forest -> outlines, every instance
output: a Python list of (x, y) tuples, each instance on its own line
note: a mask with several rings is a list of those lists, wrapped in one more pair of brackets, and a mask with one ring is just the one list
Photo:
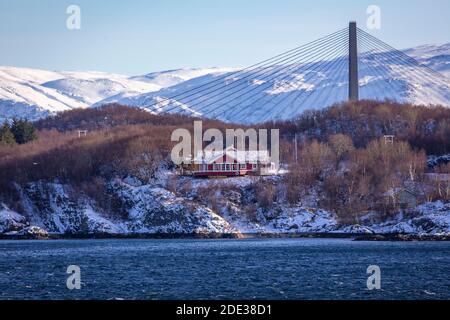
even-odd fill
[[(282, 163), (289, 173), (272, 183), (255, 183), (253, 190), (261, 207), (270, 208), (273, 204), (283, 202), (293, 206), (312, 196), (320, 207), (338, 213), (343, 221), (354, 221), (361, 212), (372, 210), (388, 215), (398, 207), (389, 201), (388, 193), (393, 190), (408, 189), (415, 193), (422, 202), (439, 199), (450, 200), (449, 183), (427, 182), (426, 173), (450, 174), (450, 165), (442, 163), (434, 167), (427, 166), (427, 156), (450, 154), (450, 108), (415, 106), (390, 102), (361, 101), (336, 105), (324, 110), (305, 112), (298, 118), (291, 121), (262, 123), (258, 128), (280, 128), (280, 154)], [(160, 170), (174, 170), (169, 155), (174, 143), (170, 141), (171, 131), (180, 127), (192, 130), (194, 118), (180, 115), (153, 115), (143, 110), (119, 105), (109, 105), (101, 108), (67, 111), (31, 124), (32, 138), (25, 143), (16, 143), (10, 134), (8, 142), (0, 139), (0, 201), (9, 204), (13, 208), (17, 198), (17, 186), (23, 186), (30, 182), (43, 181), (69, 184), (76, 190), (96, 199), (100, 205), (107, 202), (107, 185), (111, 179), (131, 176), (149, 184)], [(216, 120), (203, 120), (203, 129), (216, 128), (223, 130), (230, 128), (247, 128), (241, 125), (224, 123)], [(387, 142), (384, 138), (385, 134), (395, 136), (393, 142)], [(87, 136), (80, 137), (77, 130), (87, 130)], [(294, 157), (294, 143), (297, 143), (298, 157)]]

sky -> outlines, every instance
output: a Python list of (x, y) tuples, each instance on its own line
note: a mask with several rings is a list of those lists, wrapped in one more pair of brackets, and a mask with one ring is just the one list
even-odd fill
[[(0, 65), (55, 70), (105, 71), (130, 75), (138, 75), (150, 72), (184, 68), (223, 67), (245, 67), (346, 27), (350, 20), (355, 20), (361, 28), (399, 49), (432, 43), (442, 44), (450, 42), (450, 0), (308, 0), (113, 0), (0, 0)], [(366, 11), (370, 5), (377, 5), (381, 11), (381, 30), (368, 30), (366, 22), (369, 17)], [(67, 29), (67, 9), (71, 4), (80, 7), (80, 29), (73, 30)]]

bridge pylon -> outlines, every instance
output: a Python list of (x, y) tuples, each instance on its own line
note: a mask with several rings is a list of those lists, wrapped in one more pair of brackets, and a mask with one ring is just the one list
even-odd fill
[(349, 97), (349, 101), (355, 101), (359, 100), (359, 87), (358, 64), (358, 51), (357, 26), (356, 22), (350, 22), (349, 27)]

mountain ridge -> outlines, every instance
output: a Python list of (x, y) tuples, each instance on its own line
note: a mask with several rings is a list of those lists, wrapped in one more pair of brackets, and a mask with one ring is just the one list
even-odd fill
[[(0, 67), (0, 122), (17, 117), (37, 120), (58, 112), (80, 108), (97, 107), (105, 104), (116, 103), (142, 108), (157, 113), (168, 108), (177, 112), (198, 115), (195, 111), (199, 109), (202, 114), (228, 121), (259, 122), (263, 120), (286, 120), (308, 109), (320, 109), (345, 100), (347, 96), (347, 80), (345, 67), (324, 72), (313, 72), (312, 67), (299, 65), (306, 71), (282, 74), (286, 80), (262, 81), (259, 69), (244, 73), (249, 80), (238, 83), (238, 89), (252, 90), (263, 85), (265, 89), (250, 102), (239, 99), (231, 104), (220, 96), (216, 99), (222, 102), (209, 105), (214, 97), (206, 95), (199, 104), (189, 105), (182, 101), (165, 99), (212, 81), (236, 81), (225, 76), (244, 69), (232, 68), (207, 68), (179, 69), (155, 72), (134, 76), (130, 76), (94, 71), (51, 71), (26, 68)], [(439, 104), (450, 107), (449, 79), (446, 89), (425, 79), (416, 79), (409, 76), (410, 68), (402, 62), (394, 64), (382, 53), (367, 53), (360, 58), (360, 91), (361, 99), (370, 99), (375, 96), (380, 99), (396, 100), (400, 102), (428, 105)], [(440, 45), (429, 44), (407, 49), (403, 52), (416, 59), (422, 64), (449, 77), (450, 73), (450, 43)], [(304, 93), (308, 98), (302, 105), (298, 104), (298, 96)], [(319, 85), (310, 81), (314, 77), (322, 77), (325, 81)], [(239, 106), (239, 112), (233, 112)], [(372, 67), (378, 70), (375, 74)]]
[(55, 113), (80, 108), (87, 108), (100, 101), (110, 97), (119, 96), (136, 95), (160, 90), (166, 86), (175, 84), (206, 73), (215, 72), (221, 68), (199, 69), (182, 69), (148, 74), (141, 76), (127, 76), (118, 74), (95, 71), (51, 71), (27, 68), (0, 66), (0, 122), (14, 118), (12, 117), (26, 118), (30, 120), (37, 120)]

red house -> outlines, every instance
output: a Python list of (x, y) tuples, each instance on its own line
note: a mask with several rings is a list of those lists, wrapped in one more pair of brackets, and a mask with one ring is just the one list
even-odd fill
[(195, 176), (196, 177), (227, 177), (251, 175), (274, 175), (278, 173), (275, 163), (271, 162), (267, 151), (237, 151), (233, 146), (221, 151), (200, 152), (191, 162), (188, 158), (186, 164), (182, 164), (180, 167), (182, 174)]

